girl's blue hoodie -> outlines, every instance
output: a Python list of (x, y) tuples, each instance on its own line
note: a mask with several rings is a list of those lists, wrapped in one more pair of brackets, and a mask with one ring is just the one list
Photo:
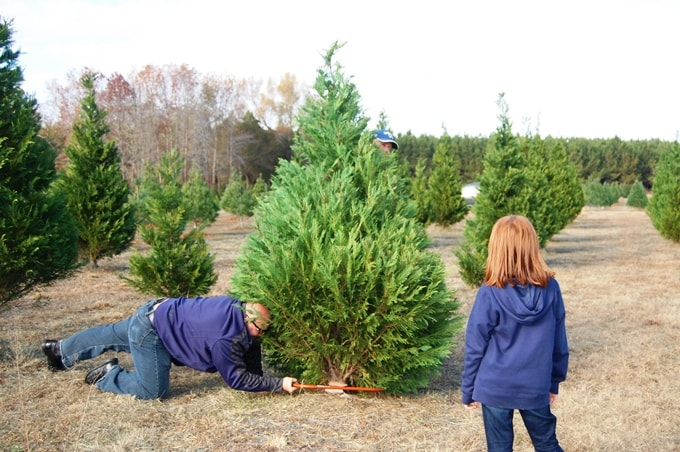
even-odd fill
[(559, 383), (566, 379), (569, 353), (565, 325), (565, 309), (559, 285), (553, 277), (545, 288), (533, 285), (498, 288), (484, 285), (479, 289), (467, 323), (464, 366), (462, 378), (462, 402), (466, 404), (477, 401), (488, 406), (512, 409), (537, 409), (549, 406), (549, 393), (557, 394)]

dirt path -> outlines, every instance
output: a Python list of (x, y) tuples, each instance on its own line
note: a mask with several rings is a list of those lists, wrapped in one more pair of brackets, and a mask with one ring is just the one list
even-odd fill
[(574, 223), (553, 239), (546, 249), (547, 261), (558, 273), (567, 308), (571, 357), (570, 375), (563, 388), (561, 414), (563, 436), (579, 439), (575, 444), (581, 450), (680, 450), (680, 428), (677, 421), (680, 417), (680, 380), (677, 375), (680, 364), (680, 246), (660, 238), (644, 211), (628, 208), (621, 203), (609, 209), (586, 208)]

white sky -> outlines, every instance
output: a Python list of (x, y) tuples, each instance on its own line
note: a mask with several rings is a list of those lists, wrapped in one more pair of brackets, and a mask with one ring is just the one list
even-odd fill
[(68, 73), (87, 67), (109, 74), (118, 72), (126, 76), (146, 65), (186, 64), (201, 73), (279, 79), (288, 71), (311, 86), (323, 61), (321, 56), (335, 40), (348, 43), (336, 57), (358, 87), (366, 114), (376, 122), (381, 111), (386, 111), (393, 132), (441, 135), (444, 126), (450, 135), (488, 136), (498, 125), (497, 93), (505, 92), (514, 132), (537, 131), (543, 136), (676, 140), (680, 129), (680, 32), (680, 0), (421, 0), (413, 3), (394, 0), (239, 0), (0, 0), (0, 16), (13, 20), (15, 47), (23, 51), (19, 61), (24, 70), (24, 89), (43, 102), (48, 81), (66, 82)]

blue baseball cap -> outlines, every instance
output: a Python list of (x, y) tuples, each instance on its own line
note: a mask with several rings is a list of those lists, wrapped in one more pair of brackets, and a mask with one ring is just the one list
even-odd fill
[(389, 131), (384, 129), (381, 129), (376, 131), (373, 138), (383, 143), (391, 143), (393, 149), (398, 150), (398, 144), (393, 136)]

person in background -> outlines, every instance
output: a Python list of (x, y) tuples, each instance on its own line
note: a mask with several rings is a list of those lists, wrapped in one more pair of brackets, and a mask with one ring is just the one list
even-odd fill
[(462, 378), (462, 403), (473, 410), (481, 405), (488, 451), (511, 451), (513, 446), (513, 415), (515, 408), (519, 411), (536, 451), (562, 451), (556, 436), (556, 418), (550, 410), (557, 397), (559, 385), (566, 378), (569, 354), (565, 324), (565, 308), (559, 285), (541, 255), (537, 235), (531, 222), (523, 216), (511, 215), (499, 219), (493, 227), (489, 240), (485, 276), (470, 313), (466, 329), (464, 367)]
[(85, 382), (107, 392), (132, 395), (141, 399), (166, 398), (169, 393), (169, 376), (171, 364), (187, 366), (199, 371), (219, 372), (230, 388), (247, 391), (294, 391), (293, 384), (298, 380), (291, 377), (280, 378), (263, 375), (260, 348), (257, 338), (265, 333), (270, 322), (270, 313), (264, 305), (257, 303), (246, 303), (228, 296), (189, 298), (162, 298), (146, 302), (130, 317), (115, 323), (86, 329), (62, 340), (44, 339), (41, 348), (47, 359), (48, 366), (52, 371), (66, 370), (79, 361), (94, 358), (107, 351), (126, 352), (131, 353), (136, 371), (123, 369), (115, 357), (90, 370), (85, 377)]
[(384, 129), (380, 129), (374, 133), (374, 141), (386, 154), (398, 149), (398, 144), (393, 136), (389, 131)]

